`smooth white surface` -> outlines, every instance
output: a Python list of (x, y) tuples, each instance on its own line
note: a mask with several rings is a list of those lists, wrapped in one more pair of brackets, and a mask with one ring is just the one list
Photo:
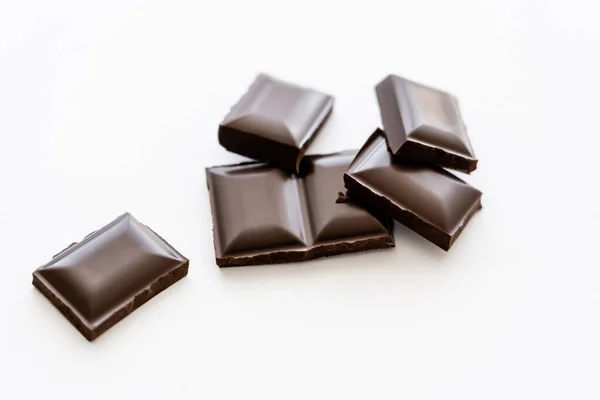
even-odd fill
[[(402, 399), (598, 399), (600, 282), (598, 188), (600, 32), (596, 1), (488, 1), (474, 0), (333, 2), (319, 1), (113, 2), (0, 0), (0, 230), (2, 281), (0, 292), (0, 398), (5, 399)], [(217, 145), (217, 125), (259, 71), (335, 94), (334, 114), (309, 151), (315, 154), (359, 147), (379, 122), (373, 86), (391, 72), (456, 93), (481, 167), (466, 179), (483, 191), (484, 207), (447, 254), (405, 228), (396, 227), (396, 249), (291, 265), (221, 270), (214, 265), (210, 210), (203, 168), (242, 160)], [(31, 272), (73, 241), (104, 225), (126, 210), (158, 232), (191, 260), (189, 277), (157, 297), (90, 344), (31, 285)]]

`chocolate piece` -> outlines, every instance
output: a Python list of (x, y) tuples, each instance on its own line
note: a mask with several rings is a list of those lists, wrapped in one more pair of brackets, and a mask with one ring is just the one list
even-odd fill
[(261, 161), (270, 162), (290, 173), (299, 171), (301, 159), (313, 138), (332, 110), (333, 104), (333, 97), (319, 92), (280, 81), (261, 73), (248, 90), (219, 125), (219, 143), (228, 150)]
[(383, 132), (378, 129), (368, 140), (351, 164), (344, 176), (345, 185), (349, 192), (351, 199), (356, 199), (367, 208), (377, 210), (392, 217), (443, 249), (448, 250), (459, 235), (473, 214), (481, 208), (481, 192), (458, 178), (439, 167), (427, 166), (404, 161), (400, 162), (393, 159), (388, 149)]
[(383, 126), (392, 153), (398, 157), (441, 166), (469, 173), (477, 168), (477, 160), (472, 148), (460, 113), (457, 99), (450, 94), (394, 75), (390, 75), (377, 85), (376, 90)]
[(336, 200), (336, 203), (345, 203), (349, 201), (350, 200), (346, 193), (344, 193), (340, 191), (338, 191), (338, 196)]
[(50, 262), (33, 272), (33, 283), (86, 338), (91, 341), (163, 290), (187, 275), (189, 261), (149, 228), (140, 223), (127, 212), (101, 229), (89, 235), (79, 243), (72, 244), (53, 258)]
[(336, 154), (306, 157), (307, 175), (301, 178), (264, 163), (250, 163), (210, 168), (206, 170), (213, 216), (213, 228), (216, 263), (221, 267), (294, 262), (339, 254), (394, 246), (394, 242), (391, 219), (375, 217), (355, 204), (350, 203), (336, 204), (336, 188), (343, 186), (342, 175), (357, 152), (347, 151)]

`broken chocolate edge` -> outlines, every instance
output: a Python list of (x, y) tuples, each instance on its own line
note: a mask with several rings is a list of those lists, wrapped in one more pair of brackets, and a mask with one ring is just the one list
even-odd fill
[[(42, 269), (56, 262), (82, 245), (91, 240), (99, 234), (106, 231), (125, 218), (135, 218), (127, 211), (103, 227), (88, 234), (79, 242), (74, 242), (52, 257), (50, 261), (36, 269), (32, 274), (32, 285), (38, 289), (67, 319), (87, 340), (92, 341), (142, 305), (187, 275), (189, 268), (189, 260), (147, 225), (139, 224), (145, 227), (177, 255), (180, 259), (181, 263), (166, 273), (158, 277), (139, 292), (128, 298), (127, 304), (117, 309), (104, 321), (97, 328), (90, 328), (86, 322), (69, 302), (63, 298), (59, 292), (38, 273)], [(161, 286), (152, 287), (162, 279), (167, 279)], [(151, 296), (140, 297), (148, 291)]]
[(412, 160), (416, 162), (443, 167), (465, 173), (469, 174), (477, 168), (478, 160), (465, 157), (438, 147), (434, 147), (407, 139), (397, 152), (393, 155), (394, 159), (407, 160)]
[(396, 220), (442, 249), (448, 251), (452, 245), (476, 211), (481, 209), (481, 196), (466, 216), (461, 226), (451, 235), (444, 232), (430, 223), (424, 220), (412, 212), (395, 205), (391, 200), (374, 192), (369, 188), (360, 183), (348, 173), (344, 173), (344, 184), (348, 190), (350, 198), (353, 198), (353, 194), (356, 194), (357, 202), (367, 209), (376, 209)]
[(221, 268), (260, 265), (280, 264), (307, 261), (332, 256), (354, 253), (372, 250), (390, 248), (395, 247), (395, 241), (393, 235), (393, 223), (390, 218), (387, 227), (389, 235), (351, 241), (332, 243), (317, 246), (307, 250), (292, 250), (276, 251), (249, 256), (236, 257), (236, 256), (216, 258), (217, 265)]
[[(389, 216), (378, 216), (366, 209), (375, 218), (386, 228), (388, 235), (363, 239), (351, 240), (344, 242), (321, 244), (307, 250), (280, 250), (248, 256), (215, 257), (216, 263), (220, 268), (261, 265), (280, 264), (305, 261), (326, 257), (344, 254), (395, 247), (395, 238), (393, 232), (393, 219)], [(246, 161), (246, 162), (205, 167), (205, 174), (211, 208), (211, 214), (213, 237), (213, 248), (216, 255), (218, 238), (215, 234), (216, 218), (213, 208), (215, 200), (209, 183), (210, 179), (209, 174), (211, 169), (251, 165), (270, 164), (260, 161)], [(306, 157), (318, 157), (341, 153), (336, 152), (327, 154), (311, 154)], [(347, 249), (353, 244), (357, 248)], [(340, 199), (339, 195), (344, 192), (338, 191), (338, 200)], [(347, 201), (351, 200), (346, 196)]]
[(37, 276), (34, 271), (32, 283), (55, 307), (88, 341), (92, 341), (140, 307), (151, 299), (183, 278), (188, 274), (189, 266), (189, 262), (187, 259), (185, 262), (159, 277), (134, 295), (128, 298), (126, 304), (114, 310), (107, 319), (95, 328), (90, 328), (69, 303), (63, 299), (59, 292), (57, 291), (41, 277)]

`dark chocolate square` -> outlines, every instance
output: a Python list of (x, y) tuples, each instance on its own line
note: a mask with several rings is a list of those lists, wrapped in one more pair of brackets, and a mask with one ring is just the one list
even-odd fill
[(228, 150), (260, 161), (269, 162), (291, 173), (299, 171), (301, 160), (307, 148), (333, 108), (333, 97), (323, 93), (281, 81), (261, 73), (220, 124), (218, 133), (220, 144)]
[(149, 228), (138, 221), (128, 213), (121, 216), (101, 229), (89, 235), (79, 243), (75, 243), (55, 256), (50, 262), (33, 272), (33, 283), (86, 338), (91, 341), (153, 297), (188, 274), (189, 261)]
[(473, 150), (462, 119), (457, 100), (454, 96), (446, 92), (411, 81), (394, 75), (390, 75), (377, 85), (376, 90), (384, 131), (387, 137), (391, 152), (397, 157), (449, 168), (468, 173), (476, 169), (478, 161)]

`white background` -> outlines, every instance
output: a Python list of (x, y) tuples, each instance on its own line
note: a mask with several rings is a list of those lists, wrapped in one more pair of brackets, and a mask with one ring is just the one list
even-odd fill
[[(0, 1), (0, 269), (0, 399), (179, 399), (599, 399), (600, 286), (598, 189), (600, 32), (598, 3), (590, 0), (548, 1), (415, 0), (407, 1), (164, 1)], [(214, 262), (211, 215), (203, 168), (243, 160), (218, 146), (216, 127), (259, 71), (336, 95), (335, 112), (309, 151), (317, 154), (358, 147), (380, 122), (373, 86), (391, 72), (451, 91), (458, 96), (474, 148), (480, 159), (479, 170), (464, 178), (483, 191), (484, 210), (476, 215), (448, 254), (406, 229), (396, 226), (396, 249), (287, 265), (218, 270)], [(127, 211), (158, 232), (191, 260), (189, 276), (141, 308), (90, 344), (31, 285), (31, 272), (58, 251)]]

